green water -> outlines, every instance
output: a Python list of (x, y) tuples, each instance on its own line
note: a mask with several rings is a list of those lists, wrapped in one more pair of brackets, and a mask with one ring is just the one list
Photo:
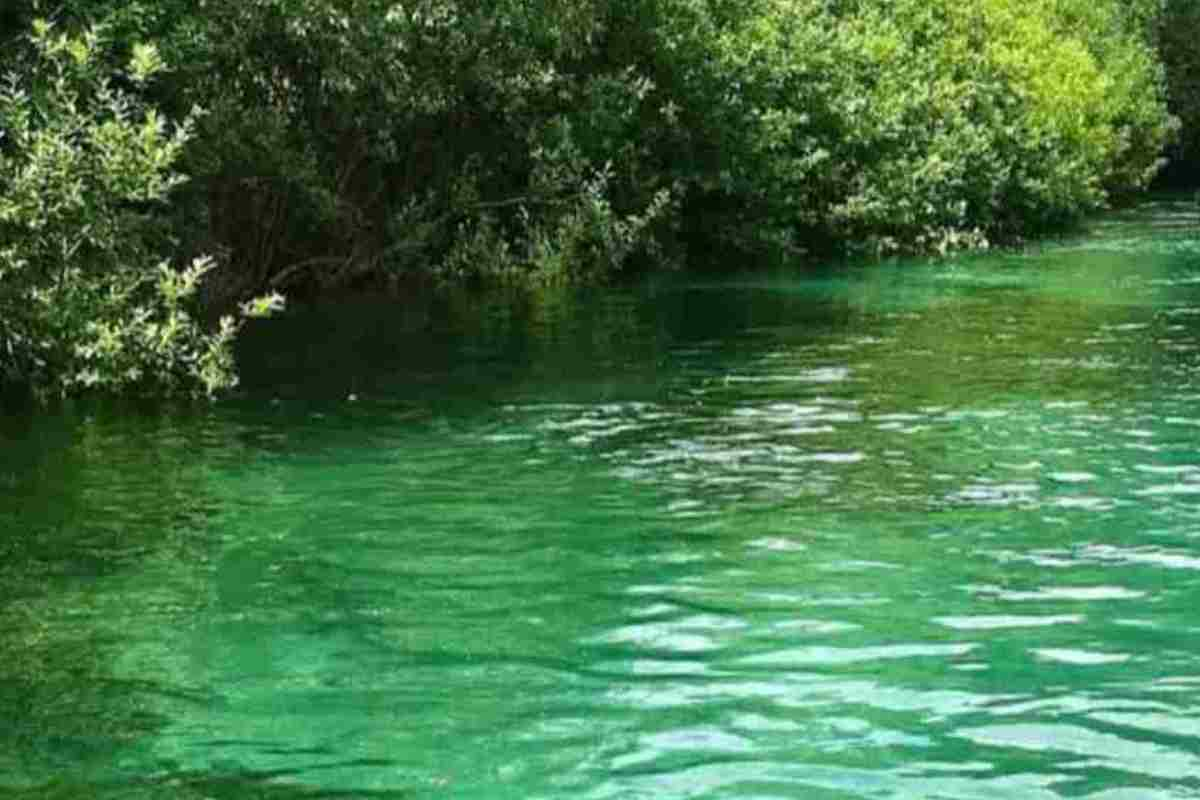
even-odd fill
[(80, 405), (37, 417), (9, 413), (0, 430), (0, 792), (12, 798), (816, 798), (1158, 799), (1200, 797), (1200, 218), (1190, 206), (1161, 202), (1097, 223), (1086, 237), (1013, 254), (704, 281), (663, 281), (624, 291), (442, 301), (423, 307), (360, 303), (296, 312), (254, 333), (245, 351), (246, 391), (216, 407), (160, 411)]

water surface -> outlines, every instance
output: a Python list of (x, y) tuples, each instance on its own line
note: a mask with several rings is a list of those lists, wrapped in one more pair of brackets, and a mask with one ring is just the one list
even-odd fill
[(441, 301), (428, 307), (361, 303), (298, 311), (255, 332), (244, 355), (246, 391), (212, 408), (159, 411), (79, 405), (36, 417), (10, 413), (0, 428), (0, 790), (14, 798), (816, 798), (1174, 799), (1200, 796), (1200, 219), (1191, 206), (1162, 202), (1099, 221), (1086, 236), (1017, 253), (647, 284), (631, 290)]

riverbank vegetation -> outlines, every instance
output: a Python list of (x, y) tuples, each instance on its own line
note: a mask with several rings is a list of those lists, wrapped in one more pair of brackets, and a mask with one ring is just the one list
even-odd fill
[(1164, 4), (1157, 32), (1157, 49), (1165, 69), (1169, 111), (1180, 121), (1180, 133), (1168, 147), (1169, 160), (1164, 176), (1173, 183), (1194, 186), (1200, 176), (1200, 50), (1196, 46), (1196, 37), (1200, 27), (1200, 5), (1190, 0), (1163, 0)]
[(1200, 23), (1180, 0), (603, 0), (501, 0), (483, 5), (456, 0), (212, 0), (206, 3), (111, 0), (18, 0), (0, 11), (0, 132), (0, 382), (58, 395), (89, 389), (214, 393), (235, 382), (231, 346), (242, 319), (279, 308), (280, 295), (502, 281), (533, 285), (608, 280), (647, 269), (701, 268), (843, 251), (936, 251), (1006, 242), (1052, 230), (1149, 185), (1167, 153), (1192, 158), (1194, 65), (1187, 39)]

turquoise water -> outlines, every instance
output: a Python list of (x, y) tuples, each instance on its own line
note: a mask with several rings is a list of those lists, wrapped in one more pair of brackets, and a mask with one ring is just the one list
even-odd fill
[(242, 394), (217, 406), (168, 411), (80, 405), (39, 417), (11, 411), (0, 428), (0, 791), (14, 798), (841, 798), (1175, 799), (1200, 797), (1200, 218), (1191, 206), (1161, 202), (1098, 222), (1086, 236), (1024, 252), (709, 280), (666, 280), (627, 290), (300, 309), (252, 334), (243, 357), (247, 382)]

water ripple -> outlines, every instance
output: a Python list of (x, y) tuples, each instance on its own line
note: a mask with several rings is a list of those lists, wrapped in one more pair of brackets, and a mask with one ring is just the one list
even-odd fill
[[(318, 347), (265, 398), (252, 393), (186, 421), (125, 414), (0, 423), (5, 462), (0, 482), (0, 564), (0, 794), (31, 797), (59, 791), (114, 800), (160, 784), (219, 798), (400, 795), (475, 798), (938, 798), (942, 800), (1182, 800), (1200, 792), (1200, 449), (1200, 328), (1200, 250), (1195, 207), (1165, 204), (1129, 213), (1081, 240), (1015, 252), (799, 273), (591, 293), (586, 300), (550, 291), (445, 324), (446, 336), (379, 341), (379, 372), (352, 376), (340, 356)], [(303, 398), (303, 380), (323, 383)]]

